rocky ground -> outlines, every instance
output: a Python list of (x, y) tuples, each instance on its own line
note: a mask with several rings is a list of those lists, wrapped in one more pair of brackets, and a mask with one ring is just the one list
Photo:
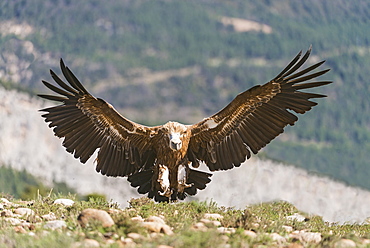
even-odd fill
[(213, 203), (196, 202), (163, 204), (157, 204), (144, 197), (131, 200), (128, 208), (120, 209), (117, 204), (102, 200), (76, 201), (73, 196), (63, 197), (40, 197), (33, 201), (13, 200), (9, 195), (0, 199), (0, 247), (134, 247), (281, 247), (370, 247), (370, 224), (363, 224), (340, 225), (324, 222), (320, 216), (309, 216), (299, 211), (292, 205), (285, 202), (278, 202), (255, 205), (242, 210), (220, 207)]

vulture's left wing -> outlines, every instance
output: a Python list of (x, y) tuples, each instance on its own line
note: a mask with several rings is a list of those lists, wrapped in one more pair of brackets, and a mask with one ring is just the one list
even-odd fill
[(108, 103), (101, 99), (96, 98), (89, 93), (70, 70), (64, 64), (61, 59), (61, 70), (69, 85), (65, 83), (52, 71), (50, 71), (52, 77), (61, 88), (57, 87), (47, 82), (43, 81), (44, 85), (53, 91), (59, 94), (58, 96), (48, 95), (38, 95), (41, 97), (50, 100), (62, 102), (62, 104), (57, 106), (41, 109), (46, 113), (42, 115), (46, 122), (50, 122), (49, 127), (53, 128), (55, 135), (64, 139), (63, 144), (66, 148), (68, 152), (73, 153), (75, 158), (79, 158), (83, 164), (91, 157), (95, 150), (99, 149), (97, 160), (96, 170), (104, 175), (111, 176), (128, 176), (138, 171), (142, 168), (153, 164), (155, 157), (151, 142), (151, 135), (156, 132), (156, 127), (151, 128), (136, 123), (125, 118), (121, 115)]
[(261, 86), (259, 85), (239, 94), (232, 102), (219, 112), (208, 118), (192, 126), (192, 137), (190, 141), (188, 153), (189, 159), (195, 167), (199, 165), (199, 161), (203, 161), (209, 167), (211, 171), (232, 169), (235, 166), (239, 166), (245, 159), (250, 157), (252, 151), (255, 155), (262, 148), (277, 136), (284, 131), (284, 127), (288, 125), (294, 125), (298, 118), (289, 109), (297, 113), (303, 114), (317, 104), (308, 99), (325, 97), (324, 95), (312, 93), (301, 92), (299, 90), (317, 87), (329, 84), (329, 81), (305, 82), (309, 80), (322, 75), (330, 70), (324, 70), (316, 72), (311, 72), (324, 63), (324, 61), (318, 63), (298, 72), (297, 71), (309, 57), (311, 51), (311, 47), (302, 58), (300, 52), (281, 73), (269, 82)]

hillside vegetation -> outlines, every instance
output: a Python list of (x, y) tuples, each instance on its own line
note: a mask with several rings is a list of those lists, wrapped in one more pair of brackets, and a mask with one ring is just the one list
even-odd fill
[(318, 216), (310, 216), (301, 212), (292, 205), (285, 202), (276, 202), (253, 205), (241, 210), (221, 207), (214, 203), (197, 202), (179, 203), (163, 203), (157, 204), (145, 197), (131, 200), (129, 208), (121, 209), (114, 203), (102, 200), (76, 201), (72, 195), (51, 195), (43, 197), (39, 195), (34, 201), (24, 201), (8, 198), (1, 198), (0, 237), (0, 247), (130, 247), (247, 247), (251, 246), (278, 247), (364, 247), (370, 243), (370, 228), (369, 224), (338, 225), (334, 223), (326, 223)]
[[(300, 119), (295, 127), (287, 129), (286, 134), (272, 142), (265, 151), (265, 156), (337, 178), (351, 184), (370, 189), (370, 171), (368, 167), (370, 156), (370, 103), (369, 99), (370, 85), (367, 81), (370, 76), (370, 34), (368, 30), (370, 22), (370, 2), (365, 0), (309, 1), (252, 1), (248, 0), (218, 1), (199, 0), (195, 1), (97, 1), (12, 1), (0, 3), (0, 21), (2, 25), (0, 40), (0, 75), (4, 85), (11, 88), (25, 89), (31, 92), (46, 92), (39, 80), (51, 78), (47, 75), (49, 67), (56, 70), (61, 56), (91, 92), (105, 99), (121, 110), (124, 115), (134, 120), (148, 125), (162, 123), (170, 119), (190, 123), (197, 121), (217, 111), (224, 106), (240, 92), (254, 85), (268, 81), (280, 71), (298, 51), (313, 45), (313, 55), (310, 63), (326, 59), (325, 67), (332, 71), (323, 78), (336, 83), (318, 90), (330, 97), (319, 101), (319, 105)], [(248, 25), (241, 20), (248, 20), (257, 28), (250, 31), (237, 25)], [(227, 24), (222, 17), (234, 18), (235, 23)], [(259, 29), (262, 24), (268, 29)]]

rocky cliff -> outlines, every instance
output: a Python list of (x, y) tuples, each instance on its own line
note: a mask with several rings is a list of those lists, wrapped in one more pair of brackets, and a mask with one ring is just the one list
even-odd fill
[[(363, 222), (370, 214), (370, 192), (361, 189), (348, 186), (325, 177), (311, 174), (304, 170), (270, 161), (251, 159), (240, 167), (230, 171), (213, 173), (212, 181), (207, 188), (191, 199), (206, 200), (212, 200), (221, 205), (238, 207), (242, 208), (249, 204), (275, 200), (286, 200), (297, 206), (300, 210), (323, 216), (325, 220), (335, 222)], [(118, 202), (124, 207), (130, 198), (139, 196), (135, 189), (131, 188), (125, 178), (108, 178), (95, 172), (93, 162), (95, 155), (84, 166), (61, 146), (61, 140), (55, 137), (41, 117), (38, 110), (48, 104), (26, 94), (0, 88), (0, 165), (6, 165), (19, 170), (24, 169), (43, 180), (47, 184), (52, 185), (53, 181), (58, 182), (66, 182), (68, 186), (75, 188), (78, 193), (85, 194), (93, 192), (105, 194), (108, 198)]]

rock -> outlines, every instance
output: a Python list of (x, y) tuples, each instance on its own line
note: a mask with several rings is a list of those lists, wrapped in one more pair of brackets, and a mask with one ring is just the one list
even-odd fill
[(109, 240), (106, 240), (106, 244), (110, 247), (115, 247), (113, 245), (116, 243), (115, 240), (111, 239), (107, 239)]
[(149, 234), (150, 238), (154, 239), (159, 238), (164, 236), (164, 234), (162, 233), (156, 233), (154, 232)]
[(140, 224), (148, 230), (152, 232), (154, 232), (158, 233), (162, 232), (168, 235), (172, 235), (174, 233), (168, 225), (157, 222), (149, 222), (145, 221), (147, 222), (143, 222)]
[(110, 214), (120, 214), (122, 211), (123, 210), (115, 209), (109, 209), (108, 212)]
[(8, 222), (12, 225), (19, 225), (23, 222), (25, 221), (23, 220), (22, 220), (15, 218), (10, 217), (3, 219)]
[(163, 225), (162, 228), (163, 233), (165, 233), (167, 235), (173, 235), (174, 234), (170, 226), (166, 225)]
[(74, 203), (74, 201), (69, 199), (56, 199), (54, 202), (54, 204), (60, 204), (66, 206), (72, 206)]
[(338, 241), (334, 244), (334, 247), (337, 248), (347, 248), (356, 247), (356, 243), (352, 240), (348, 239), (342, 239)]
[(100, 247), (100, 246), (99, 242), (93, 239), (85, 239), (82, 243), (83, 247)]
[(50, 212), (51, 213), (43, 215), (40, 217), (44, 220), (49, 221), (56, 220), (56, 217), (54, 213)]
[(121, 238), (121, 241), (125, 248), (127, 246), (130, 247), (135, 247), (136, 243), (130, 238)]
[(227, 234), (231, 234), (236, 232), (235, 228), (228, 228), (224, 227), (221, 227), (217, 228), (217, 231), (221, 233)]
[(172, 246), (164, 245), (158, 245), (157, 248), (174, 248)]
[(0, 198), (1, 203), (3, 203), (5, 205), (11, 205), (11, 202), (5, 198)]
[(257, 236), (257, 235), (254, 231), (248, 230), (244, 230), (243, 234), (246, 236), (248, 236), (252, 238), (256, 238)]
[(23, 228), (28, 228), (30, 230), (34, 230), (36, 228), (34, 224), (27, 222), (22, 222), (21, 225)]
[(10, 209), (6, 209), (2, 211), (0, 215), (2, 216), (0, 217), (13, 217), (13, 213)]
[(292, 244), (288, 244), (288, 245), (284, 247), (289, 248), (303, 248), (303, 246), (301, 244), (297, 243), (290, 243)]
[(96, 247), (100, 247), (100, 246), (99, 242), (93, 239), (86, 239), (80, 242), (77, 242), (73, 243), (71, 247), (74, 248), (86, 247), (87, 248), (87, 247), (91, 248)]
[(27, 231), (21, 226), (15, 226), (14, 229), (15, 232), (20, 233), (27, 233)]
[(155, 222), (165, 225), (165, 221), (161, 218), (156, 216), (151, 216), (147, 218), (146, 221), (151, 222)]
[(288, 220), (296, 221), (301, 222), (305, 221), (306, 220), (306, 216), (305, 218), (304, 216), (297, 213), (295, 213), (292, 215), (284, 217)]
[(284, 225), (281, 227), (286, 230), (285, 231), (289, 233), (293, 231), (293, 227)]
[(135, 216), (137, 217), (132, 217), (131, 220), (137, 222), (144, 222), (144, 219), (140, 216)]
[(18, 208), (14, 210), (14, 213), (19, 215), (22, 216), (30, 216), (35, 214), (33, 210), (28, 208)]
[(200, 220), (201, 223), (202, 221), (202, 223), (211, 225), (216, 226), (216, 227), (221, 226), (221, 222), (216, 220), (212, 220), (203, 218), (203, 219)]
[(113, 220), (109, 214), (105, 211), (104, 210), (92, 209), (84, 209), (80, 214), (78, 217), (78, 221), (82, 227), (84, 227), (89, 223), (92, 221), (97, 221), (102, 223), (100, 224), (104, 227), (109, 227), (114, 225), (115, 224)]
[(49, 221), (45, 223), (44, 228), (52, 229), (53, 230), (57, 229), (66, 228), (67, 226), (65, 221), (61, 220), (52, 220), (54, 221)]
[(192, 227), (193, 230), (202, 231), (207, 231), (208, 229), (203, 222), (197, 222), (199, 223), (195, 223)]
[(160, 233), (162, 229), (163, 224), (155, 222), (142, 222), (141, 225), (150, 231)]
[(282, 237), (282, 236), (276, 233), (271, 233), (269, 236), (275, 241), (279, 243), (279, 244), (284, 243), (287, 241), (286, 238)]
[(34, 203), (34, 201), (19, 201), (18, 203), (21, 205), (26, 206), (24, 205), (28, 206), (32, 206)]
[(221, 235), (220, 237), (222, 241), (226, 243), (227, 242), (228, 242), (230, 238), (229, 237), (225, 235)]
[(4, 205), (0, 203), (0, 210), (3, 210), (4, 209)]
[(133, 239), (134, 240), (139, 239), (143, 239), (143, 236), (141, 234), (135, 233), (129, 233), (128, 232), (127, 237)]
[(301, 241), (302, 242), (313, 243), (317, 243), (321, 242), (321, 233), (313, 232), (297, 231), (295, 231), (290, 234), (289, 235), (290, 238), (297, 239)]
[(219, 214), (215, 213), (206, 213), (204, 216), (205, 220), (206, 219), (222, 220), (223, 218), (223, 216)]
[(364, 245), (370, 244), (370, 239), (363, 239), (362, 242), (362, 244), (366, 244)]

